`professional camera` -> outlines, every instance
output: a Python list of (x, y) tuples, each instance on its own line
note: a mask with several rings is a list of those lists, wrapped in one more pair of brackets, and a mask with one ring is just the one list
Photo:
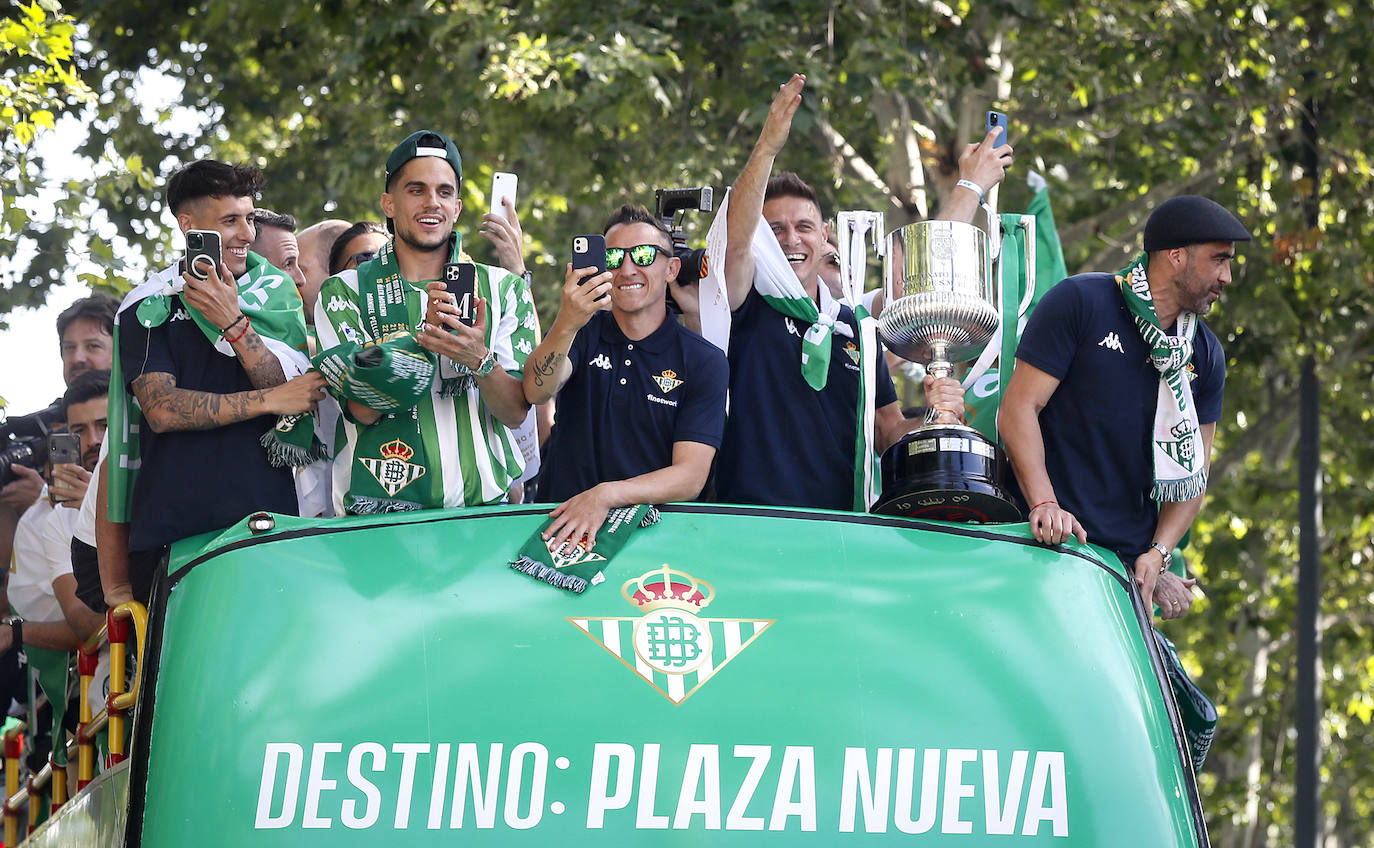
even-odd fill
[(678, 213), (689, 210), (705, 212), (712, 211), (713, 189), (707, 185), (703, 187), (659, 189), (655, 191), (656, 209), (655, 213), (672, 235), (674, 254), (680, 261), (680, 268), (675, 282), (680, 286), (695, 285), (707, 274), (706, 252), (703, 248), (692, 249), (688, 247), (680, 220), (674, 220)]
[[(36, 469), (43, 468), (47, 461), (46, 440), (54, 425), (64, 420), (63, 408), (60, 401), (40, 411), (0, 422), (0, 487), (15, 479), (11, 469), (17, 464)], [(0, 407), (0, 416), (4, 408)]]

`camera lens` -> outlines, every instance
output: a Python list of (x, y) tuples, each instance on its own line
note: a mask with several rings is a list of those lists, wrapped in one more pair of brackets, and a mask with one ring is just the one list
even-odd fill
[(188, 246), (195, 248), (200, 248), (202, 245), (202, 236), (198, 233), (188, 233), (187, 240)]

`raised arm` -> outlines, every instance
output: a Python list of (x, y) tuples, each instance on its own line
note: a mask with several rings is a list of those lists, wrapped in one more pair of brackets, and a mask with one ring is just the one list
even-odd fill
[(587, 324), (595, 313), (610, 308), (610, 272), (594, 275), (596, 268), (573, 269), (568, 263), (565, 273), (565, 285), (562, 292), (559, 312), (547, 334), (527, 359), (523, 373), (523, 386), (526, 399), (533, 405), (544, 404), (554, 397), (571, 376), (572, 367), (567, 355), (578, 332)]
[(793, 118), (801, 102), (801, 94), (805, 84), (805, 75), (794, 74), (790, 80), (781, 86), (770, 107), (763, 129), (747, 163), (734, 184), (727, 210), (727, 241), (724, 271), (730, 310), (736, 310), (743, 304), (753, 286), (754, 268), (752, 242), (762, 210), (767, 183), (776, 157), (786, 143)]
[(993, 148), (993, 138), (1001, 129), (995, 128), (990, 130), (984, 140), (976, 144), (968, 144), (959, 158), (959, 180), (973, 182), (981, 188), (981, 194), (965, 186), (956, 186), (944, 203), (936, 220), (958, 221), (971, 224), (985, 194), (1002, 181), (1013, 160), (1013, 149), (1009, 144)]
[(430, 282), (426, 288), (429, 294), (425, 327), (417, 336), (418, 343), (427, 350), (447, 357), (472, 371), (481, 398), (496, 419), (507, 427), (518, 428), (524, 421), (530, 405), (525, 396), (521, 382), (499, 365), (480, 377), (476, 373), (488, 357), (496, 355), (486, 344), (486, 325), (487, 317), (486, 298), (476, 297), (474, 323), (470, 326), (460, 320), (452, 296), (441, 282)]

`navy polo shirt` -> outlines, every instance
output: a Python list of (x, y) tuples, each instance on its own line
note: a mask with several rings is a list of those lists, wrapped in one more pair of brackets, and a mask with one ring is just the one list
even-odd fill
[(550, 437), (540, 485), (540, 500), (560, 502), (604, 482), (627, 479), (671, 466), (673, 445), (683, 440), (719, 448), (722, 439), (729, 369), (723, 352), (666, 314), (662, 325), (647, 337), (633, 342), (624, 335), (610, 312), (599, 312), (577, 333), (568, 355), (573, 372), (556, 397), (556, 422)]
[[(716, 472), (718, 499), (723, 502), (849, 510), (853, 508), (859, 379), (857, 322), (851, 308), (841, 305), (838, 321), (847, 325), (855, 335), (849, 339), (834, 331), (827, 387), (816, 392), (801, 374), (801, 344), (807, 325), (773, 310), (756, 290), (752, 289), (741, 307), (733, 313), (729, 354), (731, 407)], [(896, 402), (896, 393), (884, 358), (878, 350), (875, 410)]]
[[(299, 514), (292, 469), (272, 467), (259, 440), (276, 425), (276, 416), (266, 415), (209, 430), (154, 432), (140, 413), (141, 464), (131, 497), (130, 551), (150, 551), (191, 535), (223, 529), (258, 511)], [(219, 354), (187, 312), (179, 296), (172, 296), (170, 317), (162, 325), (148, 329), (139, 324), (133, 304), (120, 315), (119, 354), (127, 388), (143, 373), (171, 373), (179, 389), (226, 395), (254, 389), (238, 358)]]
[[(1091, 542), (1107, 547), (1129, 562), (1148, 547), (1156, 528), (1158, 509), (1150, 494), (1154, 477), (1151, 445), (1160, 374), (1149, 362), (1149, 351), (1111, 274), (1094, 273), (1065, 278), (1046, 293), (1030, 317), (1017, 349), (1017, 358), (1061, 380), (1039, 417), (1044, 444), (1046, 467), (1059, 504), (1080, 519)], [(1199, 424), (1215, 423), (1221, 416), (1225, 376), (1225, 356), (1215, 335), (1199, 321), (1189, 373)]]

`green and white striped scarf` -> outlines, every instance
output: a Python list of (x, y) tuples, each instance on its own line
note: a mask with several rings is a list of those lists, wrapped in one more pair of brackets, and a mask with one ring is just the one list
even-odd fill
[(1190, 500), (1204, 493), (1207, 482), (1202, 438), (1186, 368), (1193, 355), (1193, 341), (1199, 321), (1195, 313), (1183, 311), (1179, 314), (1177, 336), (1169, 336), (1160, 326), (1153, 304), (1147, 276), (1148, 255), (1143, 253), (1116, 275), (1116, 280), (1142, 338), (1150, 348), (1150, 362), (1161, 374), (1157, 399), (1152, 446), (1155, 481), (1150, 496), (1159, 501), (1178, 502)]
[[(127, 522), (134, 479), (141, 460), (138, 433), (139, 414), (136, 399), (127, 391), (119, 354), (120, 325), (134, 304), (138, 304), (132, 317), (147, 329), (160, 326), (172, 316), (173, 296), (180, 291), (180, 261), (156, 273), (126, 296), (115, 319), (111, 380), (107, 416), (112, 460), (108, 462), (107, 513), (111, 521)], [(306, 330), (301, 298), (291, 277), (253, 252), (247, 254), (246, 272), (237, 279), (239, 306), (270, 352), (278, 359), (288, 380), (309, 369)], [(326, 448), (314, 433), (314, 417), (309, 414), (279, 417), (278, 424), (261, 438), (269, 460), (274, 466), (302, 466), (327, 456)], [(232, 347), (213, 324), (182, 298), (180, 303), (219, 354), (235, 357)]]
[[(327, 280), (321, 290), (316, 316), (322, 350), (314, 360), (335, 395), (385, 413), (377, 423), (367, 426), (342, 418), (335, 439), (335, 509), (360, 514), (491, 503), (501, 500), (524, 465), (514, 434), (490, 414), (472, 377), (454, 368), (451, 384), (438, 371), (445, 360), (419, 346), (414, 333), (422, 322), (426, 300), (423, 282), (408, 282), (401, 276), (392, 241), (373, 260)], [(488, 300), (486, 342), (507, 370), (518, 370), (532, 346), (533, 306), (527, 292), (521, 297), (514, 285), (524, 281), (498, 270), (477, 264), (477, 293)], [(454, 261), (464, 260), (459, 233), (454, 233), (450, 255)]]

